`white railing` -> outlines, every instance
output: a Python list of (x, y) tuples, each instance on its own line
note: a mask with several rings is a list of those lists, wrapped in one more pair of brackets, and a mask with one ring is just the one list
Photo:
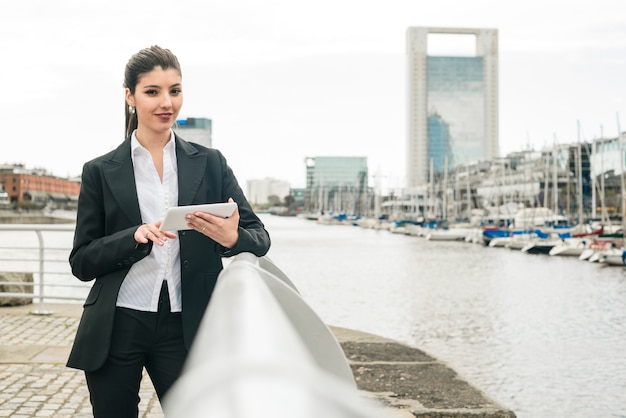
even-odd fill
[[(84, 300), (92, 283), (81, 282), (72, 275), (68, 260), (72, 242), (73, 232), (75, 228), (75, 224), (0, 224), (0, 272), (7, 273), (32, 273), (34, 282), (16, 282), (6, 281), (0, 282), (0, 286), (6, 287), (11, 286), (32, 286), (32, 292), (0, 292), (0, 297), (32, 298), (37, 304), (38, 308), (32, 312), (38, 314), (47, 314), (52, 313), (45, 309), (45, 301), (63, 301), (79, 303)], [(36, 241), (32, 240), (31, 232), (36, 237)], [(59, 237), (53, 235), (64, 235)]]
[(281, 418), (306, 417), (343, 418), (384, 416), (383, 411), (357, 391), (349, 364), (339, 344), (330, 330), (300, 296), (290, 280), (266, 257), (258, 258), (248, 252), (235, 257), (221, 273), (182, 374), (162, 404), (167, 416), (193, 418), (212, 416), (224, 418), (241, 418), (264, 417)]

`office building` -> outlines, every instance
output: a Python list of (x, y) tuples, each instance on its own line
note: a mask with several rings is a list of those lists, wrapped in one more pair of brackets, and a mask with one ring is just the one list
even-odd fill
[[(407, 31), (406, 45), (407, 63), (407, 127), (406, 184), (410, 189), (426, 184), (429, 180), (431, 167), (434, 175), (459, 164), (496, 158), (499, 153), (498, 124), (498, 33), (496, 29), (410, 27)], [(467, 56), (431, 55), (428, 50), (429, 34), (475, 36), (475, 51)]]
[(177, 120), (173, 130), (186, 141), (197, 143), (206, 147), (211, 148), (212, 146), (212, 120), (205, 118), (189, 118), (182, 120)]
[(309, 157), (305, 159), (306, 173), (305, 210), (312, 212), (323, 212), (327, 211), (342, 212), (353, 214), (363, 213), (368, 191), (368, 170), (366, 157), (319, 157)]

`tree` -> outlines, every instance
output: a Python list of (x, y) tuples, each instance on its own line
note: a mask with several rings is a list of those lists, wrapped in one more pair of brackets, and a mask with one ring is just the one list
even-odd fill
[(268, 197), (268, 201), (271, 206), (277, 206), (281, 204), (281, 202), (280, 198), (276, 195), (271, 195), (269, 196)]

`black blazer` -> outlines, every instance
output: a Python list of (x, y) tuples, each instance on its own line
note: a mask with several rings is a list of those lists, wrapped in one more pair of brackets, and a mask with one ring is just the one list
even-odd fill
[[(111, 338), (118, 291), (132, 264), (147, 256), (152, 248), (152, 242), (137, 245), (133, 236), (138, 226), (142, 224), (131, 157), (130, 139), (126, 139), (117, 149), (84, 164), (73, 246), (69, 259), (73, 274), (83, 282), (96, 279), (87, 297), (67, 366), (92, 372), (102, 366), (108, 355)], [(178, 241), (180, 246), (183, 332), (186, 345), (190, 347), (210, 298), (218, 275), (223, 268), (222, 257), (249, 251), (261, 257), (268, 252), (270, 245), (269, 235), (247, 201), (224, 157), (219, 151), (184, 141), (176, 135), (176, 150), (178, 170), (179, 205), (224, 202), (232, 196), (240, 211), (239, 238), (236, 246), (229, 250), (207, 237), (193, 230), (179, 231)]]

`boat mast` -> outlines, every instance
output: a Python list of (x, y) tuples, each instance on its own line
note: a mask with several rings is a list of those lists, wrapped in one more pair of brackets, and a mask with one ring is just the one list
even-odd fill
[(547, 154), (545, 158), (544, 171), (543, 176), (544, 180), (543, 201), (543, 206), (544, 208), (548, 208), (548, 204), (549, 178), (549, 173), (550, 161), (548, 155), (550, 154), (546, 153)]
[(601, 154), (601, 176), (600, 180), (601, 200), (601, 205), (602, 221), (610, 223), (606, 209), (605, 183), (605, 177), (604, 156), (606, 149), (606, 141), (604, 141), (603, 128), (601, 124), (600, 131), (600, 138), (603, 150)]
[(432, 219), (435, 217), (435, 203), (434, 198), (435, 200), (434, 191), (434, 163), (432, 158), (431, 157), (430, 164), (430, 170), (429, 193), (429, 218)]
[(472, 206), (471, 193), (470, 172), (469, 164), (467, 164), (467, 183), (466, 185), (467, 189), (466, 193), (467, 203), (467, 216), (471, 221), (471, 212)]
[(577, 203), (579, 215), (578, 223), (582, 225), (583, 221), (583, 214), (582, 183), (583, 178), (582, 169), (582, 150), (580, 140), (580, 123), (577, 119), (578, 135), (577, 158), (576, 164), (577, 176), (577, 189), (578, 187), (577, 196), (578, 201)]
[(448, 158), (446, 155), (444, 158), (444, 172), (443, 185), (442, 208), (442, 221), (447, 221), (448, 216), (448, 212), (447, 207), (448, 201), (447, 196), (448, 190)]
[(553, 197), (552, 202), (553, 200), (553, 210), (555, 216), (559, 214), (558, 203), (558, 186), (557, 163), (558, 147), (556, 143), (556, 134), (554, 140), (555, 142), (552, 155), (553, 161), (552, 185)]
[[(597, 205), (596, 191), (597, 185), (597, 177), (593, 170), (596, 167), (591, 167), (590, 174), (591, 172), (592, 190), (592, 201), (591, 208), (592, 210), (591, 215), (592, 219), (595, 219), (597, 215), (596, 211)], [(597, 158), (598, 152), (597, 140), (592, 140), (592, 144), (591, 151), (590, 162), (593, 158), (594, 161)]]
[(617, 113), (616, 116), (618, 136), (618, 144), (620, 164), (620, 175), (621, 197), (621, 209), (622, 231), (622, 248), (624, 248), (624, 244), (625, 239), (624, 235), (625, 231), (625, 227), (624, 220), (625, 216), (624, 203), (625, 193), (624, 170), (624, 153), (622, 147), (622, 136), (619, 118), (619, 113)]

